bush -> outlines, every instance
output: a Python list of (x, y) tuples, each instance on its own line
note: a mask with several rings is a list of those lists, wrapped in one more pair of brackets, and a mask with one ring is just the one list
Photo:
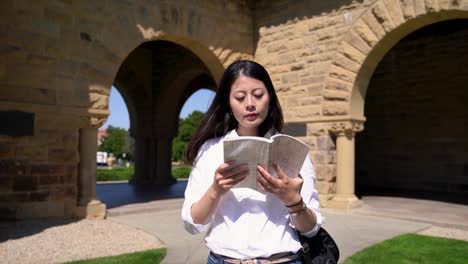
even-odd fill
[(173, 169), (172, 172), (173, 177), (177, 179), (184, 179), (188, 178), (190, 174), (191, 168), (190, 166), (182, 166)]
[(97, 171), (96, 180), (99, 181), (117, 181), (130, 180), (132, 177), (134, 173), (134, 168), (135, 167), (132, 166), (128, 167), (121, 167), (110, 169), (98, 169)]

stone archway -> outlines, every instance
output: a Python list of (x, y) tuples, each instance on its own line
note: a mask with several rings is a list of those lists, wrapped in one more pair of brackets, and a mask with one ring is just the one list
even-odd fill
[(466, 203), (467, 166), (468, 162), (468, 139), (466, 135), (468, 120), (468, 109), (466, 108), (468, 75), (466, 50), (468, 49), (468, 19), (456, 19), (435, 23), (422, 28), (408, 35), (393, 47), (384, 57), (377, 67), (370, 81), (365, 101), (366, 129), (356, 139), (356, 195), (361, 196), (374, 195), (397, 196)]
[(410, 33), (424, 26), (441, 21), (468, 17), (468, 7), (460, 1), (391, 1), (384, 0), (376, 2), (363, 13), (360, 17), (350, 28), (344, 36), (334, 57), (331, 69), (326, 79), (324, 92), (349, 94), (350, 100), (339, 102), (327, 99), (323, 102), (322, 112), (329, 117), (331, 123), (329, 131), (336, 135), (337, 166), (336, 193), (330, 202), (330, 206), (340, 208), (350, 208), (358, 205), (359, 201), (355, 195), (355, 163), (354, 138), (356, 133), (362, 130), (365, 119), (364, 112), (365, 97), (370, 79), (378, 63), (383, 57), (397, 42)]
[(121, 83), (133, 104), (136, 118), (131, 124), (131, 133), (135, 140), (136, 148), (135, 175), (132, 181), (136, 183), (144, 183), (167, 184), (173, 181), (171, 176), (170, 165), (172, 138), (176, 136), (178, 121), (178, 113), (187, 94), (191, 94), (194, 90), (207, 86), (213, 89), (216, 85), (213, 75), (205, 65), (195, 54), (179, 45), (168, 41), (151, 41), (142, 44), (132, 52), (122, 64), (116, 78), (116, 82)]

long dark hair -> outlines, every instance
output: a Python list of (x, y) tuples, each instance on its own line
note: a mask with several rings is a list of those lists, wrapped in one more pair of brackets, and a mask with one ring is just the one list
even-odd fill
[(186, 162), (193, 163), (201, 147), (207, 140), (225, 135), (231, 130), (237, 128), (238, 122), (231, 114), (229, 99), (232, 84), (241, 76), (253, 78), (263, 82), (268, 92), (270, 99), (268, 115), (259, 127), (259, 136), (263, 136), (271, 129), (273, 128), (280, 133), (283, 126), (283, 117), (282, 110), (277, 97), (271, 80), (265, 68), (256, 62), (245, 60), (241, 60), (233, 63), (225, 70), (220, 82), (217, 92), (208, 110), (188, 145), (184, 156)]

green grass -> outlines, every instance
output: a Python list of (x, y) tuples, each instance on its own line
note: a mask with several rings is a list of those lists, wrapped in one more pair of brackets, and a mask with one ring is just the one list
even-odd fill
[[(129, 168), (123, 167), (118, 167), (110, 169), (105, 168), (103, 169), (98, 169), (96, 177), (97, 177), (97, 181), (121, 181), (130, 180), (134, 173), (134, 167), (130, 166)], [(172, 174), (174, 178), (179, 179), (184, 179), (189, 177), (191, 166), (186, 165), (182, 165), (172, 169)]]
[(96, 180), (99, 181), (113, 181), (130, 180), (132, 177), (134, 173), (134, 168), (135, 167), (132, 166), (128, 167), (120, 167), (109, 169), (98, 169), (97, 171)]
[(93, 259), (68, 262), (65, 264), (125, 264), (129, 263), (136, 264), (158, 264), (162, 261), (166, 254), (166, 249), (158, 249), (148, 250), (140, 252), (118, 255), (119, 256), (104, 257)]
[(455, 264), (466, 264), (468, 260), (468, 242), (465, 241), (411, 234), (407, 234), (393, 238), (372, 246), (361, 251), (346, 259), (345, 264), (360, 264), (369, 263), (388, 264), (392, 263), (405, 264), (413, 264), (417, 263), (432, 264), (448, 263)]
[(191, 166), (183, 165), (182, 166), (174, 168), (172, 171), (172, 174), (174, 178), (179, 179), (184, 179), (189, 177), (191, 169)]

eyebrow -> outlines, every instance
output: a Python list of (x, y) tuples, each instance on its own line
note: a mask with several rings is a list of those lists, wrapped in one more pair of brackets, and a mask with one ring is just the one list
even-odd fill
[[(258, 87), (253, 89), (252, 88), (252, 92), (254, 92), (258, 90), (263, 90), (263, 89), (267, 90), (266, 87)], [(246, 91), (242, 89), (240, 90), (234, 91), (234, 93), (243, 92), (241, 93), (246, 93)]]

